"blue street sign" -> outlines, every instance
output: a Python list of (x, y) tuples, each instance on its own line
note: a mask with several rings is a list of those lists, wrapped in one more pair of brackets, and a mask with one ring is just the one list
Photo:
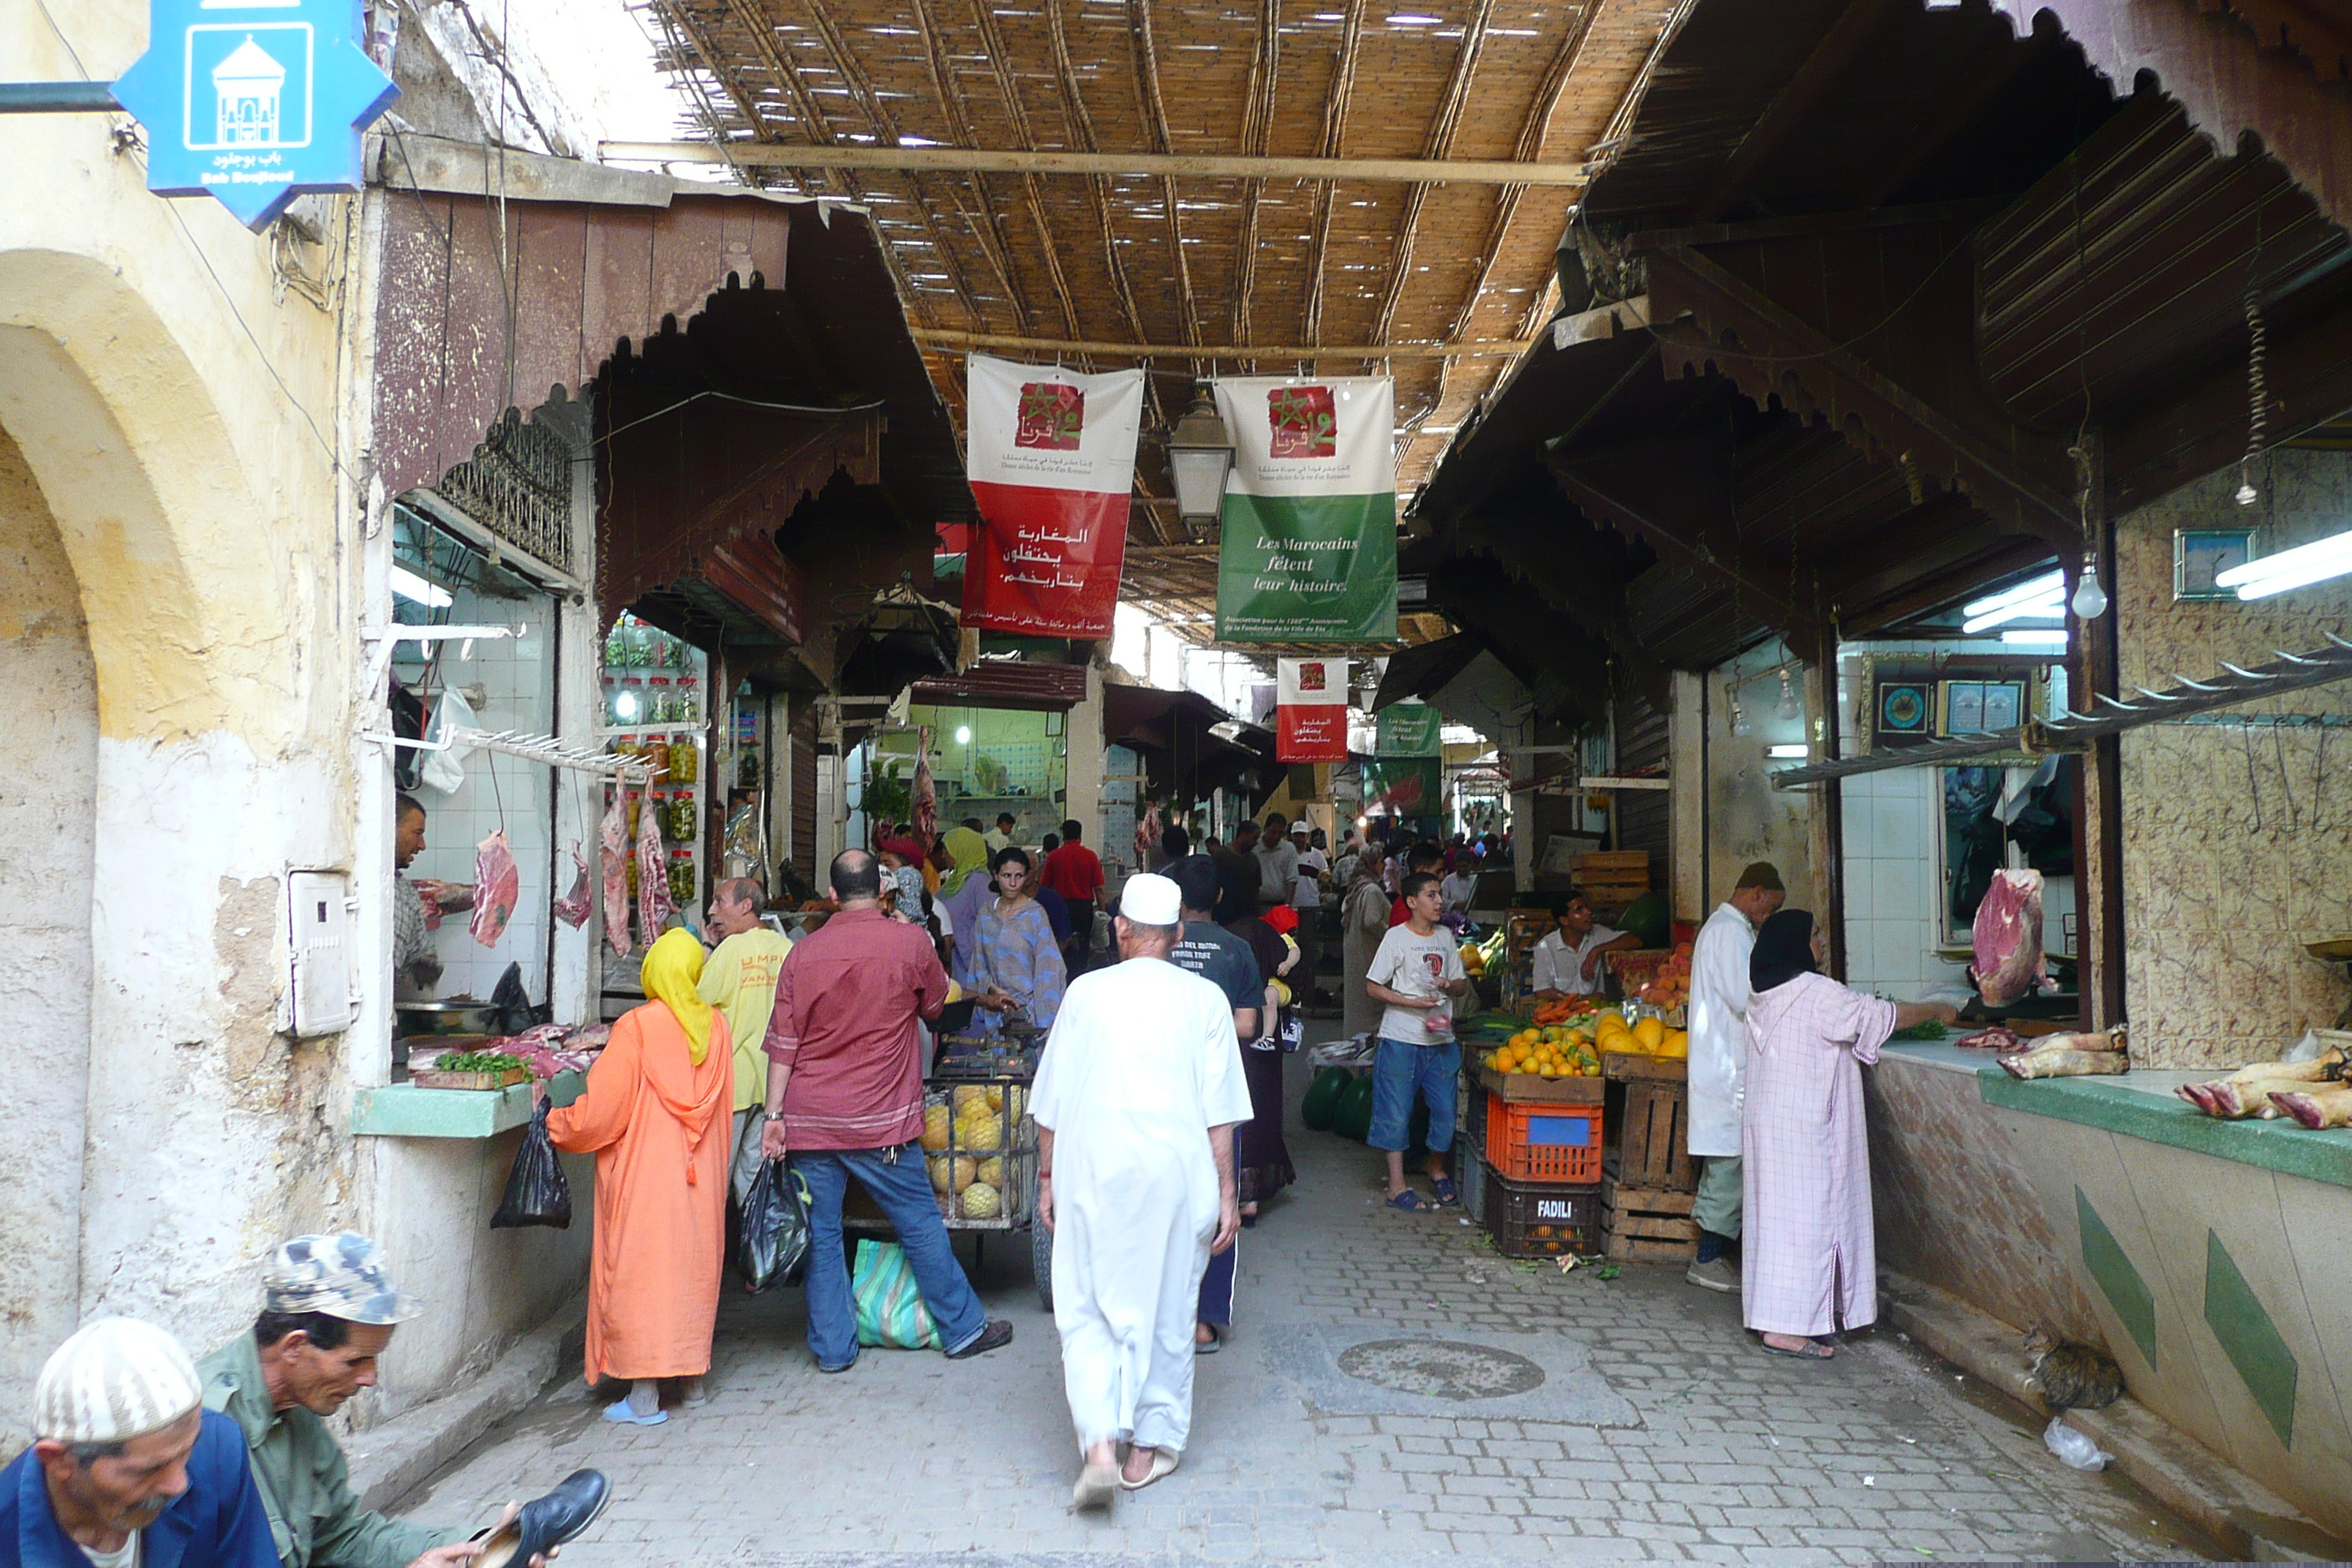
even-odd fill
[(149, 188), (163, 195), (211, 195), (256, 232), (268, 225), (300, 194), (361, 189), (361, 132), (385, 110), (400, 90), (359, 47), (362, 0), (152, 0), (149, 50), (112, 86), (115, 98), (147, 132)]

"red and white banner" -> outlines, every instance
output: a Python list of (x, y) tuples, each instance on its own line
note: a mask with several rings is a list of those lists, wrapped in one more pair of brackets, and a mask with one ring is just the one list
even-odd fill
[(961, 616), (963, 624), (1035, 635), (1099, 639), (1110, 637), (1121, 572), (1143, 392), (1140, 370), (1089, 375), (974, 355), (968, 356), (968, 476), (982, 521), (971, 538)]
[(1309, 659), (1280, 658), (1277, 662), (1276, 720), (1277, 762), (1286, 763), (1346, 762), (1348, 755), (1349, 662), (1346, 658)]

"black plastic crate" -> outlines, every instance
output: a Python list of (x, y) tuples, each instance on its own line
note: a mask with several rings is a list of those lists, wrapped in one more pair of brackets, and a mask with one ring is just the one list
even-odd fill
[(1591, 1257), (1601, 1250), (1601, 1204), (1600, 1184), (1572, 1185), (1513, 1181), (1496, 1174), (1489, 1166), (1485, 1174), (1484, 1222), (1500, 1253), (1510, 1258), (1540, 1258), (1573, 1254)]

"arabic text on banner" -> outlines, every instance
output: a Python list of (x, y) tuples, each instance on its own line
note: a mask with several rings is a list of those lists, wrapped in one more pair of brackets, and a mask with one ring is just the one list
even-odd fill
[(1279, 658), (1275, 706), (1277, 761), (1286, 763), (1344, 762), (1348, 757), (1349, 660), (1345, 658), (1314, 659)]
[(971, 538), (962, 613), (963, 624), (1044, 636), (1108, 638), (1121, 573), (1144, 383), (1140, 370), (1089, 375), (973, 354), (968, 357), (968, 476), (982, 521)]
[(1234, 378), (1214, 384), (1220, 412), (1235, 441), (1235, 457), (1222, 510), (1217, 637), (1223, 642), (1382, 642), (1396, 637), (1396, 572), (1393, 384), (1386, 377), (1307, 382), (1295, 378)]

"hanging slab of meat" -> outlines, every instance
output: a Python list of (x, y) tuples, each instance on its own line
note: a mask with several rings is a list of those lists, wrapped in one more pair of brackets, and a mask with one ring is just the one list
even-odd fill
[(639, 931), (643, 941), (649, 945), (661, 935), (676, 908), (669, 892), (667, 863), (662, 842), (658, 812), (649, 805), (641, 809), (637, 847)]
[(627, 791), (625, 786), (615, 789), (614, 799), (599, 827), (604, 935), (615, 955), (625, 957), (630, 950), (629, 910), (627, 868), (630, 851), (627, 830)]
[(927, 854), (939, 840), (937, 792), (928, 760), (928, 730), (919, 734), (918, 760), (910, 792), (910, 818), (916, 838)]
[(552, 909), (555, 916), (568, 927), (578, 929), (588, 919), (593, 904), (593, 890), (589, 868), (576, 844), (572, 850), (576, 869), (575, 881), (569, 892), (553, 901)]
[(2005, 1006), (2030, 994), (2045, 977), (2042, 946), (2042, 877), (2037, 870), (1997, 870), (1974, 918), (1973, 931), (1974, 964), (1970, 973), (1988, 1006)]
[(520, 876), (503, 831), (495, 831), (478, 844), (475, 879), (476, 900), (468, 926), (473, 937), (485, 947), (497, 946), (519, 902)]

